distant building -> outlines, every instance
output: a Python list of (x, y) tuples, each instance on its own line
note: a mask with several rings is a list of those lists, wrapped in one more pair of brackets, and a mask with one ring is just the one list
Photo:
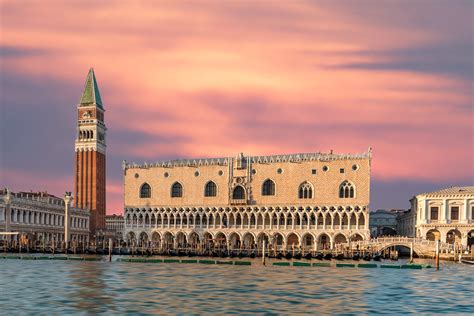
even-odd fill
[(464, 247), (471, 246), (474, 242), (474, 186), (465, 186), (463, 187), (452, 187), (432, 192), (420, 194), (411, 199), (411, 208), (412, 216), (416, 215), (416, 236), (432, 240), (439, 240), (452, 244), (459, 244)]
[(241, 154), (236, 157), (178, 160), (147, 163), (140, 165), (123, 162), (124, 178), (125, 225), (126, 240), (131, 244), (150, 244), (154, 246), (174, 247), (212, 243), (219, 246), (234, 249), (242, 247), (261, 247), (264, 241), (274, 249), (293, 249), (298, 246), (308, 250), (332, 248), (335, 244), (370, 238), (368, 221), (369, 213), (371, 149), (367, 153), (355, 154), (315, 153), (262, 156), (245, 156)]
[(389, 211), (385, 210), (377, 210), (370, 213), (369, 229), (372, 237), (387, 236), (397, 235), (397, 218), (401, 211), (399, 210), (393, 210)]
[(107, 215), (105, 218), (107, 231), (112, 232), (114, 232), (114, 236), (116, 240), (120, 240), (119, 241), (124, 239), (124, 217), (121, 215), (117, 215), (113, 214), (115, 215)]
[(398, 214), (397, 221), (397, 231), (398, 235), (403, 236), (412, 237), (416, 237), (416, 212), (410, 209)]
[[(45, 192), (20, 192), (16, 193), (10, 192), (6, 189), (0, 191), (0, 231), (7, 232), (18, 232), (20, 235), (13, 235), (11, 239), (17, 241), (21, 239), (26, 240), (31, 243), (43, 243), (48, 244), (53, 241), (57, 242), (61, 242), (65, 240), (65, 231), (64, 227), (65, 213), (65, 200)], [(90, 214), (88, 210), (81, 209), (69, 206), (70, 226), (70, 241), (79, 243), (88, 242), (89, 236)]]

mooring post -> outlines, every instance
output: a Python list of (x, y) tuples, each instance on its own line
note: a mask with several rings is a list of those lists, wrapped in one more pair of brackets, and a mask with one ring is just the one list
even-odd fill
[(109, 262), (111, 262), (112, 256), (112, 252), (113, 242), (112, 238), (109, 238)]
[(413, 263), (413, 242), (411, 242), (410, 245), (410, 263)]
[(439, 244), (440, 240), (437, 240), (436, 243), (436, 270), (439, 270), (439, 250), (440, 246), (439, 248), (440, 245)]
[(262, 264), (265, 265), (265, 250), (266, 244), (265, 240), (263, 240), (262, 249)]

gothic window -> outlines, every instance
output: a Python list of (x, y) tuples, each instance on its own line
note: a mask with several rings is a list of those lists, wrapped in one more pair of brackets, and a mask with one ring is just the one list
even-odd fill
[(212, 181), (209, 181), (205, 186), (205, 196), (208, 197), (213, 197), (217, 196), (217, 188), (216, 184)]
[(298, 191), (298, 197), (301, 199), (312, 199), (313, 197), (313, 186), (308, 182), (306, 181), (301, 184), (300, 185)]
[(265, 196), (274, 196), (275, 194), (275, 184), (272, 180), (268, 179), (263, 183), (262, 190), (262, 195)]
[(149, 184), (147, 183), (145, 183), (141, 186), (140, 191), (140, 198), (150, 198), (151, 196), (151, 188)]
[(178, 197), (182, 197), (182, 186), (179, 182), (175, 182), (172, 186), (171, 191), (171, 197), (173, 198)]
[(243, 187), (239, 185), (240, 186), (235, 187), (233, 191), (233, 196), (232, 194), (233, 199), (239, 200), (240, 199), (245, 199), (245, 191)]
[(430, 210), (430, 219), (433, 220), (438, 220), (439, 207), (431, 207)]
[(451, 208), (451, 220), (455, 221), (459, 220), (459, 208), (458, 206), (454, 206), (452, 207)]
[(354, 198), (355, 194), (355, 189), (353, 185), (348, 181), (346, 180), (340, 185), (339, 190), (339, 198)]

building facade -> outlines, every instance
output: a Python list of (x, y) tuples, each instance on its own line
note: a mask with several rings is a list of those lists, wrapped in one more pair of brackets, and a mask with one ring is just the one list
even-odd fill
[(399, 213), (397, 217), (397, 231), (398, 235), (408, 237), (416, 237), (416, 211), (412, 211), (412, 209), (410, 209), (403, 212), (404, 213)]
[(401, 211), (398, 210), (389, 210), (391, 211), (383, 210), (376, 210), (375, 212), (371, 212), (370, 215), (369, 227), (371, 232), (371, 237), (388, 236), (397, 235), (397, 218)]
[(452, 187), (415, 196), (411, 201), (412, 206), (411, 210), (416, 216), (416, 236), (431, 240), (439, 240), (452, 244), (458, 244), (467, 247), (473, 245), (474, 223), (474, 186), (466, 186), (464, 187)]
[(108, 215), (105, 217), (106, 223), (106, 227), (107, 231), (112, 232), (113, 232), (114, 238), (117, 240), (124, 240), (124, 217), (121, 215), (117, 215), (113, 214), (115, 215)]
[[(65, 235), (65, 200), (47, 193), (48, 192), (23, 192), (13, 193), (6, 189), (0, 190), (0, 231), (7, 232), (18, 232), (18, 235), (13, 235), (12, 239), (17, 241), (26, 236), (29, 242), (43, 244), (47, 245), (53, 242), (62, 242), (66, 240)], [(69, 241), (79, 243), (87, 243), (89, 239), (90, 211), (69, 206), (68, 211), (70, 220), (69, 225)], [(2, 239), (7, 238), (3, 235)]]
[(315, 153), (267, 156), (245, 156), (241, 154), (234, 158), (195, 159), (166, 161), (140, 165), (123, 161), (124, 179), (125, 227), (126, 238), (130, 244), (176, 247), (187, 245), (205, 244), (209, 242), (233, 249), (240, 248), (260, 247), (264, 239), (273, 249), (287, 249), (299, 247), (311, 250), (332, 248), (335, 244), (370, 238), (369, 215), (371, 150), (364, 154), (354, 154)]
[(91, 216), (90, 228), (93, 235), (101, 233), (96, 231), (105, 229), (106, 201), (106, 130), (104, 118), (104, 110), (97, 83), (93, 69), (91, 68), (86, 79), (84, 90), (80, 101), (77, 107), (77, 133), (75, 143), (75, 207), (80, 208), (86, 208), (90, 210)]

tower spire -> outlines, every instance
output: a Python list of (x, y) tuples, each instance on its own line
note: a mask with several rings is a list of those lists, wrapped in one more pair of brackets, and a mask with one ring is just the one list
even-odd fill
[(101, 99), (97, 82), (93, 68), (90, 68), (89, 73), (88, 73), (84, 87), (84, 90), (81, 99), (79, 103), (81, 105), (96, 105), (100, 108), (103, 109), (102, 101)]

